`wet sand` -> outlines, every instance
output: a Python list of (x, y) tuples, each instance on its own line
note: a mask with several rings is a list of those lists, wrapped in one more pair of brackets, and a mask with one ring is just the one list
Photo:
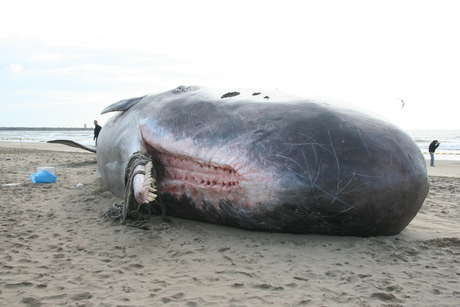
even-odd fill
[[(436, 167), (428, 167), (431, 183), (430, 193), (420, 212), (406, 229), (397, 236), (368, 238), (261, 233), (173, 218), (167, 228), (159, 218), (141, 229), (100, 220), (108, 205), (121, 201), (102, 187), (100, 178), (96, 176), (96, 154), (56, 144), (0, 142), (1, 179), (0, 256), (0, 306), (163, 306), (320, 306), (346, 305), (354, 306), (457, 306), (460, 301), (460, 190), (460, 162), (436, 160)], [(54, 184), (32, 184), (28, 176), (39, 166), (55, 166), (58, 179)], [(82, 182), (83, 188), (75, 187)]]

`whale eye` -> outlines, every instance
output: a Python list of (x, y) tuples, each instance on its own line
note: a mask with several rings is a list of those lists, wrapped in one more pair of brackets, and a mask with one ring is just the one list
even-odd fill
[(344, 141), (346, 140), (342, 139), (342, 144), (346, 142)]

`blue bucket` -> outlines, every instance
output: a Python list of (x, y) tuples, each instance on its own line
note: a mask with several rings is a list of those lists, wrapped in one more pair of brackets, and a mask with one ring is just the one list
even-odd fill
[(53, 183), (56, 181), (57, 177), (53, 174), (47, 171), (39, 171), (39, 172), (31, 174), (30, 177), (33, 183)]

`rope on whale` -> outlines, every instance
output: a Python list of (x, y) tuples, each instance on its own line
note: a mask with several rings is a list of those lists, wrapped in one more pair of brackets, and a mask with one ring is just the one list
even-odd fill
[[(147, 166), (148, 163), (152, 163), (152, 159), (144, 153), (140, 152), (135, 152), (131, 157), (125, 169), (125, 176), (124, 180), (125, 186), (124, 200), (122, 202), (113, 204), (107, 207), (107, 208), (103, 215), (103, 220), (120, 220), (121, 224), (125, 224), (127, 218), (135, 220), (132, 224), (127, 224), (128, 227), (145, 228), (144, 224), (152, 220), (151, 208), (150, 203), (146, 204), (147, 213), (141, 212), (142, 205), (137, 202), (134, 196), (133, 183), (134, 177), (139, 174), (146, 175), (148, 176), (145, 171), (139, 170), (135, 171), (136, 167), (140, 165)], [(156, 204), (160, 205), (161, 211), (161, 219), (165, 220), (166, 209), (163, 203), (156, 201)], [(155, 181), (156, 177), (155, 169), (151, 166), (150, 175)], [(169, 224), (162, 223), (158, 229), (164, 229), (169, 228)]]

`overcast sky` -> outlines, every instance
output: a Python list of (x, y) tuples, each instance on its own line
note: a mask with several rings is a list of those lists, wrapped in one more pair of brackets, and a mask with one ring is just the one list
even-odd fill
[[(362, 106), (389, 119), (404, 129), (459, 129), (460, 97), (460, 1), (370, 1), (286, 1), (236, 1), (189, 1), (112, 1), (26, 1), (4, 1), (0, 13), (0, 127), (82, 127), (86, 122), (91, 128), (94, 118), (104, 123), (110, 115), (98, 115), (104, 107), (119, 100), (172, 89), (180, 85), (199, 85), (230, 89), (240, 87), (270, 89), (332, 97)], [(403, 109), (400, 98), (406, 103)]]

